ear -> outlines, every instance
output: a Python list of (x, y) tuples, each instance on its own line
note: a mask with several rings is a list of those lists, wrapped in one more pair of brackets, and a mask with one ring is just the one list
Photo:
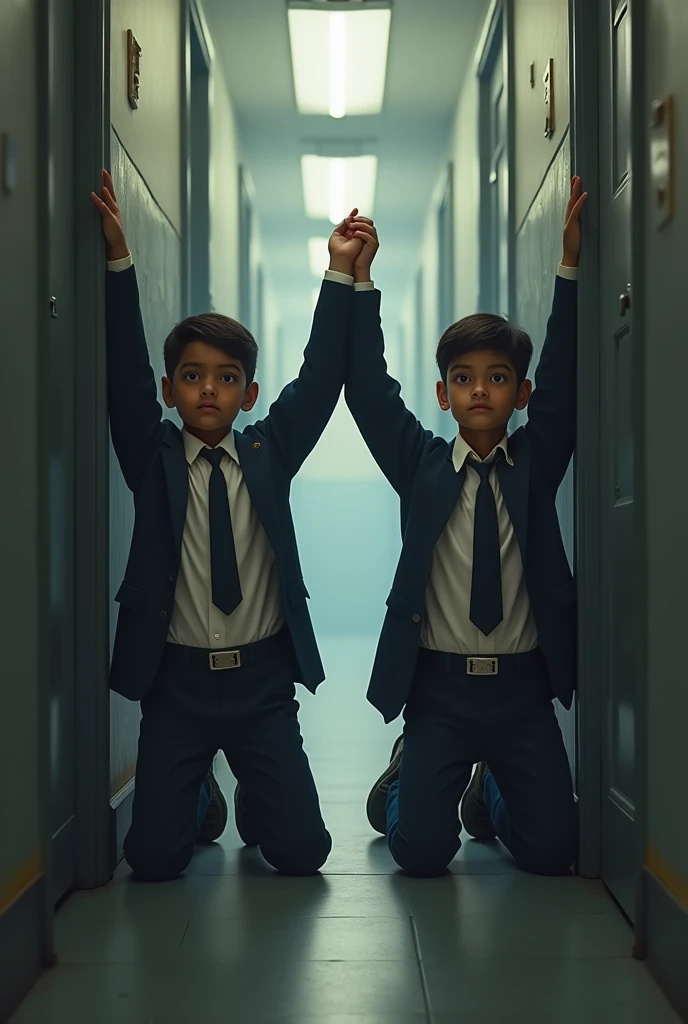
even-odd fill
[(162, 395), (166, 406), (171, 409), (176, 407), (176, 402), (173, 395), (173, 386), (172, 382), (168, 377), (164, 376), (161, 381), (162, 387)]
[(450, 404), (448, 398), (448, 393), (446, 384), (439, 380), (436, 385), (436, 389), (437, 399), (441, 409), (445, 412), (450, 410)]
[(242, 411), (249, 412), (254, 406), (258, 398), (259, 392), (259, 384), (254, 380), (247, 388), (245, 394), (241, 407)]
[(526, 408), (532, 393), (532, 382), (526, 378), (518, 388), (516, 399), (515, 409), (520, 411)]

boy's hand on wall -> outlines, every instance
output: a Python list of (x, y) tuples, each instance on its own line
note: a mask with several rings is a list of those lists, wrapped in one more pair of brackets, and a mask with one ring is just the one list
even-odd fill
[(571, 193), (566, 212), (563, 235), (563, 247), (562, 266), (577, 267), (579, 259), (581, 244), (580, 214), (588, 196), (587, 192), (581, 194), (581, 179), (576, 176), (572, 178)]
[(103, 185), (100, 195), (91, 191), (91, 196), (101, 215), (103, 232), (106, 241), (107, 251), (107, 260), (112, 261), (124, 258), (129, 255), (121, 214), (116, 199), (113, 182), (110, 173), (103, 170)]

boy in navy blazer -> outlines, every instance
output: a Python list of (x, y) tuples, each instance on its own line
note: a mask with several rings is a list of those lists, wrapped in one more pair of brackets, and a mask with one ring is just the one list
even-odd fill
[[(576, 679), (576, 590), (560, 534), (555, 497), (574, 450), (576, 431), (577, 266), (580, 248), (580, 213), (586, 198), (574, 177), (565, 221), (563, 255), (556, 281), (552, 310), (532, 392), (527, 372), (533, 349), (529, 337), (501, 317), (479, 313), (450, 326), (438, 343), (438, 402), (458, 422), (458, 434), (451, 444), (425, 430), (402, 402), (399, 384), (387, 374), (377, 292), (355, 294), (349, 361), (345, 385), (345, 399), (375, 460), (400, 497), (403, 541), (367, 695), (388, 723), (404, 711), (404, 734), (395, 743), (390, 763), (369, 794), (367, 809), (371, 826), (386, 836), (393, 858), (409, 875), (431, 876), (443, 873), (460, 847), (460, 822), (475, 839), (500, 839), (522, 869), (546, 875), (568, 874), (576, 856), (576, 815), (569, 764), (553, 705), (555, 696), (569, 709)], [(354, 270), (355, 281), (366, 282), (378, 239), (371, 226)], [(528, 423), (507, 437), (507, 426), (514, 411), (529, 408)]]
[(132, 700), (140, 700), (142, 712), (132, 823), (123, 850), (136, 877), (153, 882), (177, 877), (188, 866), (195, 843), (219, 839), (227, 820), (227, 804), (211, 769), (214, 756), (222, 748), (238, 783), (234, 797), (237, 827), (244, 844), (258, 846), (265, 859), (282, 874), (311, 875), (321, 868), (332, 849), (299, 729), (294, 680), (314, 692), (324, 675), (309, 615), (289, 502), (290, 482), (327, 425), (342, 389), (354, 290), (351, 266), (363, 243), (355, 237), (355, 210), (330, 238), (330, 270), (326, 273), (299, 377), (282, 391), (264, 419), (239, 432), (231, 429), (239, 411), (250, 411), (258, 397), (256, 341), (241, 324), (212, 312), (178, 323), (165, 342), (164, 405), (178, 411), (184, 430), (162, 416), (144, 333), (136, 279), (110, 175), (104, 171), (101, 195), (91, 194), (101, 214), (108, 255), (106, 302), (109, 417), (114, 448), (135, 504), (134, 532), (124, 579), (115, 598), (120, 607), (110, 675), (111, 688)]

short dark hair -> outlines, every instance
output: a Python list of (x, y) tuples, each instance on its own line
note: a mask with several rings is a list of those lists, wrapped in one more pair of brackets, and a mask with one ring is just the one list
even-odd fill
[(250, 384), (255, 376), (258, 353), (258, 345), (249, 331), (240, 323), (230, 318), (217, 313), (212, 312), (189, 317), (177, 324), (165, 340), (163, 350), (166, 376), (172, 379), (186, 347), (194, 341), (202, 341), (219, 349), (228, 355), (240, 361), (246, 375), (246, 383)]
[(533, 353), (533, 346), (529, 335), (505, 318), (494, 314), (481, 313), (468, 316), (447, 328), (438, 344), (436, 358), (442, 381), (446, 383), (449, 368), (457, 356), (479, 350), (496, 351), (504, 354), (513, 365), (517, 375), (519, 385), (525, 380)]

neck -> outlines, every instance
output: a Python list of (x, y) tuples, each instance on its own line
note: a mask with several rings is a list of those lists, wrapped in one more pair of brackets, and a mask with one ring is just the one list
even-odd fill
[(459, 432), (461, 436), (471, 448), (481, 459), (485, 459), (503, 439), (505, 432), (505, 428), (501, 427), (485, 430), (478, 431), (459, 425)]
[(204, 445), (210, 448), (216, 447), (231, 431), (231, 426), (220, 428), (213, 430), (204, 430), (185, 424), (185, 430), (191, 435), (202, 441)]

